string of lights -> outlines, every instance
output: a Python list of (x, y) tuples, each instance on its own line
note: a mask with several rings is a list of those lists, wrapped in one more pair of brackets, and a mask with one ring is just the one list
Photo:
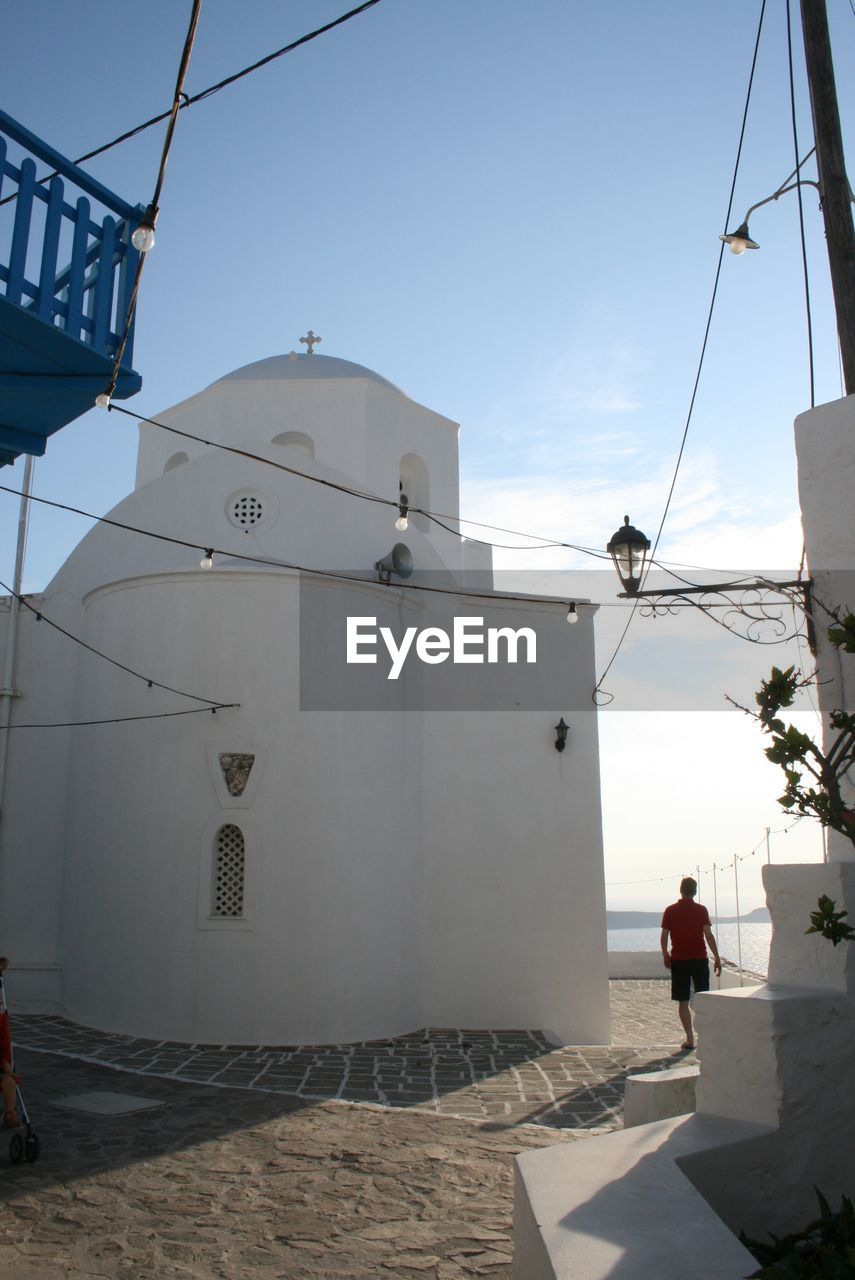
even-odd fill
[[(204, 569), (212, 568), (215, 556), (241, 564), (256, 564), (269, 569), (280, 569), (366, 585), (379, 585), (376, 580), (353, 573), (317, 568), (271, 557), (254, 556), (241, 551), (232, 551), (211, 546), (209, 542), (184, 539), (153, 530), (146, 529), (106, 516), (102, 516), (68, 504), (30, 494), (29, 501), (128, 532), (197, 552), (203, 551)], [(538, 603), (553, 604), (560, 603), (567, 596), (515, 593), (498, 591), (484, 592), (407, 581), (381, 584), (398, 590), (437, 594), (475, 600), (502, 601), (529, 605)], [(571, 613), (577, 617), (577, 608), (626, 608), (620, 600), (592, 601), (571, 600)], [(19, 497), (23, 496), (23, 491), (1, 484), (0, 491)], [(729, 608), (727, 604), (712, 604), (709, 608)]]
[[(715, 863), (708, 867), (702, 868), (691, 868), (695, 872), (704, 875), (720, 870), (727, 869), (733, 866), (733, 861), (739, 863), (744, 862), (755, 856), (766, 842), (766, 833), (749, 853), (740, 856), (736, 855), (733, 860), (723, 864)], [(606, 882), (606, 887), (618, 887), (643, 884), (660, 883), (667, 881), (672, 881), (691, 873), (681, 871), (661, 876), (638, 880), (630, 880), (615, 882)], [(770, 829), (768, 835), (787, 834), (804, 819), (804, 815), (800, 815), (794, 821), (783, 827), (775, 829)]]
[[(145, 529), (105, 516), (101, 516), (64, 503), (30, 494), (28, 500), (112, 527), (198, 552), (202, 550), (205, 569), (213, 568), (214, 556), (242, 564), (255, 564), (271, 569), (283, 569), (315, 576), (373, 586), (381, 585), (374, 579), (361, 576), (357, 574), (302, 565), (295, 562), (231, 551)], [(397, 589), (465, 598), (528, 604), (544, 603), (551, 604), (561, 603), (563, 597), (542, 595), (471, 591), (460, 588), (434, 586), (406, 581), (381, 584)], [(0, 491), (22, 497), (22, 491), (0, 484)], [(616, 605), (620, 602), (605, 602)]]
[[(465, 537), (467, 541), (497, 549), (521, 550), (568, 549), (608, 563), (612, 559), (605, 550), (565, 541), (547, 539), (543, 535), (495, 525), (465, 517), (407, 505), (407, 514), (422, 515), (455, 536)], [(111, 403), (109, 409), (141, 423), (159, 428), (184, 439), (247, 459), (353, 497), (398, 510), (401, 504), (399, 499), (386, 498), (344, 483), (316, 476), (282, 462), (184, 430), (138, 413), (122, 405)], [(472, 537), (462, 532), (462, 526), (472, 526), (536, 541), (538, 545), (530, 547), (498, 543)], [(651, 561), (654, 566), (671, 573), (670, 566), (702, 572), (721, 572), (712, 567), (661, 560)], [(444, 524), (446, 520), (458, 524), (457, 529)]]
[(154, 192), (141, 222), (131, 235), (132, 244), (140, 252), (124, 323), (122, 337), (115, 355), (110, 381), (104, 392), (98, 398), (96, 402), (108, 405), (116, 389), (122, 362), (129, 339), (137, 304), (139, 289), (148, 251), (153, 247), (155, 240), (155, 230), (166, 169), (178, 115), (184, 95), (183, 87), (188, 69), (201, 9), (201, 0), (193, 0), (191, 15), (179, 65), (172, 106), (164, 139)]
[(35, 608), (25, 596), (17, 594), (4, 581), (0, 580), (0, 587), (21, 605), (31, 612), (37, 621), (46, 625), (93, 654), (130, 675), (146, 683), (147, 687), (160, 689), (194, 701), (206, 704), (206, 708), (232, 706), (237, 704), (226, 704), (221, 701), (198, 696), (165, 684), (132, 668), (91, 645), (46, 616), (43, 612)]
[(403, 507), (407, 514), (421, 515), (456, 536), (466, 536), (468, 541), (498, 549), (521, 550), (537, 550), (555, 548), (569, 549), (601, 560), (610, 560), (609, 554), (602, 550), (562, 541), (541, 539), (539, 545), (531, 547), (510, 546), (464, 535), (443, 522), (449, 519), (461, 525), (472, 525), (510, 534), (514, 536), (535, 539), (538, 535), (499, 527), (453, 515), (433, 512), (427, 509), (401, 503), (399, 498), (386, 498), (346, 484), (310, 474), (297, 468), (238, 447), (221, 443), (142, 415), (121, 405), (110, 402), (109, 409), (140, 422), (156, 427), (182, 438), (256, 462), (359, 499), (399, 510)]
[[(364, 3), (326, 24), (265, 56), (254, 63), (191, 96), (181, 91), (179, 109), (184, 109), (203, 101), (236, 82), (283, 56), (290, 53), (378, 4), (381, 0), (368, 0)], [(175, 109), (173, 103), (173, 107), (154, 116), (126, 131), (109, 141), (79, 156), (73, 163), (79, 165), (99, 156), (169, 118)], [(58, 174), (54, 171), (37, 180), (43, 184)], [(14, 194), (0, 201), (0, 205), (17, 198)]]
[[(716, 302), (725, 245), (721, 242), (719, 255), (701, 348), (686, 420), (668, 493), (651, 553), (651, 563), (655, 557), (671, 504), (683, 458), (705, 360), (706, 353)], [(767, 0), (763, 0), (759, 18), (731, 185), (724, 225), (725, 234), (729, 223), (741, 158)], [(593, 690), (592, 699), (596, 705), (603, 705), (597, 701), (601, 691), (611, 703), (615, 697), (602, 689), (602, 685), (622, 648), (637, 611), (640, 599), (636, 596), (628, 619), (616, 646)], [(651, 570), (649, 564), (639, 589), (643, 587)]]
[(6, 731), (28, 729), (72, 728), (150, 720), (155, 720), (208, 713), (215, 714), (221, 710), (237, 707), (241, 704), (218, 704), (214, 706), (169, 712), (132, 715), (88, 720), (56, 722), (13, 723), (5, 727)]

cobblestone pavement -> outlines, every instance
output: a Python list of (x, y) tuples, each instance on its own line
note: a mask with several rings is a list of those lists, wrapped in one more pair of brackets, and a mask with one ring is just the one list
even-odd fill
[(442, 1115), (479, 1120), (499, 1118), (514, 1123), (536, 1123), (555, 1128), (612, 1128), (620, 1126), (626, 1074), (670, 1064), (681, 1034), (664, 982), (658, 981), (611, 982), (612, 1045), (555, 1049), (540, 1031), (476, 1031), (430, 1028), (392, 1039), (343, 1045), (291, 1046), (184, 1044), (96, 1032), (54, 1016), (15, 1016), (16, 1045), (86, 1060), (135, 1074), (293, 1095), (306, 1101), (336, 1100), (427, 1111)]
[[(266, 1280), (410, 1278), (449, 1280), (511, 1276), (512, 1156), (520, 1151), (557, 1142), (587, 1140), (592, 1130), (615, 1125), (626, 1071), (674, 1061), (675, 1020), (664, 982), (612, 983), (613, 1043), (610, 1047), (547, 1050), (538, 1035), (435, 1032), (368, 1045), (297, 1049), (158, 1045), (83, 1031), (60, 1019), (14, 1017), (18, 1064), (41, 1153), (35, 1164), (8, 1165), (0, 1133), (0, 1275), (20, 1280)], [(432, 1064), (416, 1099), (408, 1102), (397, 1087), (419, 1061)], [(300, 1079), (262, 1085), (258, 1079), (294, 1061), (304, 1063)], [(368, 1062), (381, 1064), (387, 1106), (363, 1103), (376, 1078)], [(340, 1101), (313, 1101), (306, 1092), (310, 1084)], [(133, 1059), (132, 1071), (99, 1053)], [(325, 1082), (315, 1066), (334, 1067)], [(100, 1103), (119, 1114), (94, 1114)]]

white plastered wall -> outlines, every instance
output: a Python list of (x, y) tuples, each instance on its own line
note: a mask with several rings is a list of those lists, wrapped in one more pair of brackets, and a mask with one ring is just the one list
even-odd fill
[[(65, 1010), (86, 1024), (145, 1035), (211, 1042), (327, 1042), (402, 1033), (428, 1023), (544, 1027), (571, 1041), (607, 1039), (607, 980), (595, 715), (571, 715), (594, 680), (591, 619), (567, 629), (562, 606), (546, 606), (542, 622), (567, 639), (560, 665), (541, 676), (555, 697), (545, 712), (388, 710), (306, 712), (299, 709), (299, 593), (296, 575), (222, 554), (367, 573), (396, 540), (394, 509), (352, 500), (301, 478), (143, 427), (137, 489), (111, 513), (118, 520), (187, 541), (188, 548), (99, 525), (82, 541), (45, 593), (45, 614), (132, 667), (178, 689), (241, 705), (219, 713), (65, 730), (16, 746), (9, 760), (15, 795), (0, 866), (10, 901), (44, 902), (34, 928), (10, 915), (12, 956), (63, 966)], [(369, 378), (281, 382), (225, 380), (172, 411), (192, 433), (222, 438), (322, 477), (359, 484), (395, 499), (402, 456), (416, 452), (429, 467), (432, 505), (451, 514), (458, 510), (456, 425)], [(49, 631), (36, 637), (23, 630), (19, 718), (84, 720), (184, 709), (194, 704), (135, 680)], [(213, 840), (222, 822), (235, 822), (244, 833), (247, 859), (245, 919), (211, 923), (204, 904)], [(450, 534), (411, 526), (405, 537), (419, 571), (438, 571), (450, 585), (486, 564)], [(220, 752), (254, 752), (258, 784), (242, 806), (227, 797), (211, 763)], [(266, 518), (248, 531), (229, 522), (229, 498), (246, 490), (261, 495)], [(315, 443), (314, 460), (269, 442), (284, 430), (305, 432)], [(556, 753), (552, 726), (562, 713), (572, 724), (568, 751)], [(218, 548), (213, 571), (198, 568), (202, 549)], [(165, 461), (179, 448), (191, 456), (164, 474)]]

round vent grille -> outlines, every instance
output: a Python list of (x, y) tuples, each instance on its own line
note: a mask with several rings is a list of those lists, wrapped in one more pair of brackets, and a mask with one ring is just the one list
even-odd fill
[(244, 527), (253, 526), (260, 522), (263, 517), (264, 506), (261, 498), (251, 495), (245, 495), (234, 500), (232, 504), (232, 518), (235, 523)]
[(246, 489), (233, 493), (228, 499), (226, 505), (226, 514), (231, 524), (247, 533), (258, 530), (262, 525), (266, 525), (274, 514), (275, 503), (266, 495), (259, 491)]

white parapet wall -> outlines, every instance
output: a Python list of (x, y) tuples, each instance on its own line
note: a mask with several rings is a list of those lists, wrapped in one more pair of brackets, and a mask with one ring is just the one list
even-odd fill
[[(795, 421), (795, 441), (798, 464), (798, 482), (808, 570), (812, 584), (813, 612), (816, 629), (817, 694), (824, 725), (826, 749), (837, 732), (830, 728), (829, 715), (838, 708), (855, 711), (855, 658), (840, 653), (828, 642), (827, 629), (831, 620), (826, 609), (855, 610), (855, 394), (802, 413)], [(845, 836), (829, 829), (827, 844), (831, 860), (855, 860), (855, 845)], [(844, 799), (855, 805), (855, 780), (846, 776), (841, 780)]]
[[(816, 1185), (835, 1207), (855, 1190), (850, 1138), (855, 1128), (855, 943), (837, 946), (805, 931), (819, 895), (828, 895), (855, 920), (855, 863), (840, 862), (808, 866), (768, 866), (762, 872), (774, 928), (768, 982), (749, 986), (734, 985), (696, 997), (695, 1007), (701, 1069), (696, 1084), (696, 1112), (676, 1120), (660, 1120), (567, 1146), (527, 1153), (517, 1158), (514, 1277), (520, 1280), (631, 1280), (650, 1275), (659, 1280), (684, 1280), (689, 1253), (693, 1277), (745, 1277), (756, 1265), (737, 1242), (740, 1229), (756, 1239), (797, 1229), (816, 1216)], [(724, 980), (738, 984), (740, 975), (725, 971)], [(688, 1226), (692, 1244), (680, 1242)]]
[[(608, 974), (610, 980), (666, 980), (670, 977), (664, 966), (661, 954), (657, 951), (608, 951)], [(717, 978), (711, 971), (711, 990), (719, 990), (757, 984), (763, 981), (762, 977), (746, 970), (740, 971), (735, 965), (725, 962), (721, 975)]]
[(689, 1273), (693, 1280), (740, 1280), (756, 1269), (757, 1263), (683, 1173), (680, 1163), (686, 1155), (735, 1145), (758, 1134), (757, 1127), (706, 1121), (691, 1117), (663, 1121), (575, 1143), (524, 1153), (516, 1158), (513, 1280), (683, 1280)]
[(695, 1064), (642, 1073), (627, 1077), (625, 1085), (624, 1106), (624, 1128), (631, 1128), (659, 1120), (694, 1113), (696, 1104), (696, 1086), (700, 1071), (699, 1066)]

